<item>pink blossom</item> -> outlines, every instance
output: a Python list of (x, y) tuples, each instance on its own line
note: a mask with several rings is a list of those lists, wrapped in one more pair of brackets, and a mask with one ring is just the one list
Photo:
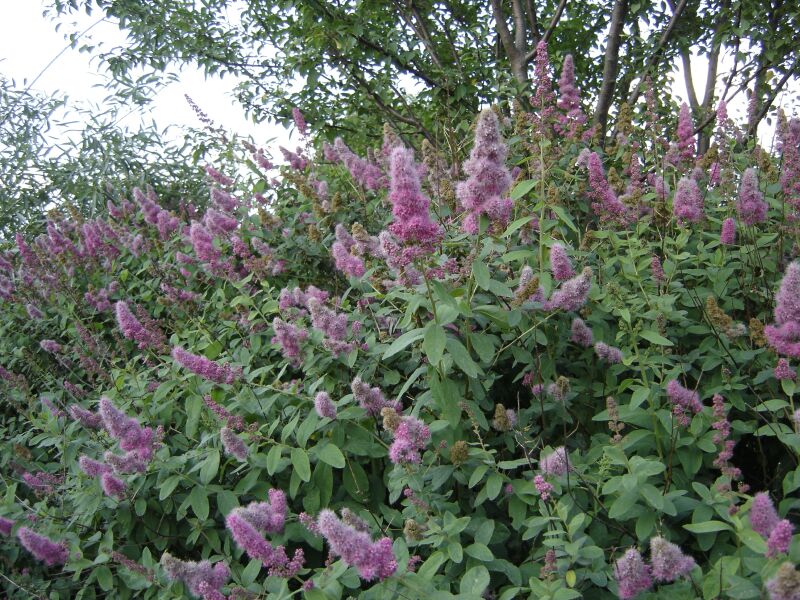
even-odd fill
[(601, 159), (596, 152), (589, 152), (586, 156), (586, 166), (588, 170), (589, 186), (587, 194), (592, 201), (592, 209), (602, 222), (615, 222), (621, 224), (625, 223), (629, 220), (628, 209), (617, 197), (606, 179)]
[(10, 536), (14, 523), (14, 521), (10, 519), (4, 517), (0, 517), (0, 535), (6, 536)]
[(720, 237), (720, 243), (723, 245), (732, 245), (735, 243), (736, 231), (736, 223), (734, 219), (729, 217), (723, 221)]
[(152, 324), (148, 327), (144, 326), (133, 314), (130, 310), (127, 304), (123, 301), (118, 301), (115, 305), (117, 321), (124, 337), (136, 341), (140, 349), (152, 348), (153, 349), (164, 349), (166, 344), (166, 336)]
[(119, 499), (124, 498), (127, 487), (123, 481), (108, 472), (106, 472), (101, 474), (101, 486), (104, 492), (107, 496)]
[(325, 509), (319, 513), (317, 520), (317, 527), (319, 531), (329, 544), (332, 555), (340, 556), (344, 562), (356, 568), (362, 578), (368, 581), (375, 579), (383, 580), (393, 575), (398, 567), (392, 548), (392, 542), (390, 538), (383, 538), (373, 543), (368, 532), (347, 524), (338, 518), (333, 511)]
[(542, 475), (538, 474), (534, 476), (534, 484), (537, 491), (542, 498), (542, 499), (546, 501), (550, 498), (551, 494), (554, 489), (553, 485), (546, 481)]
[(667, 395), (673, 406), (673, 413), (681, 425), (688, 426), (689, 419), (686, 413), (689, 412), (696, 414), (702, 411), (703, 405), (697, 392), (685, 388), (676, 380), (671, 380), (667, 386)]
[(752, 529), (764, 538), (767, 539), (780, 520), (771, 499), (766, 492), (760, 492), (754, 496), (749, 514), (749, 518)]
[(620, 558), (615, 561), (614, 566), (614, 575), (619, 588), (618, 595), (623, 600), (628, 600), (633, 598), (640, 593), (649, 589), (652, 585), (653, 581), (650, 567), (644, 563), (642, 556), (635, 548), (631, 548)]
[(539, 467), (542, 473), (549, 475), (561, 476), (566, 474), (571, 468), (568, 456), (565, 447), (560, 446), (547, 456), (539, 460)]
[(571, 329), (571, 341), (586, 348), (592, 346), (593, 340), (593, 335), (592, 331), (581, 318), (575, 317), (572, 322)]
[(220, 252), (214, 247), (212, 234), (204, 226), (197, 222), (192, 222), (190, 229), (190, 239), (195, 253), (200, 260), (206, 262), (213, 264), (217, 263), (221, 257)]
[(478, 232), (479, 221), (482, 214), (489, 216), (490, 221), (498, 227), (505, 227), (510, 217), (513, 206), (512, 202), (506, 195), (512, 182), (510, 173), (505, 164), (508, 151), (507, 147), (501, 136), (498, 118), (492, 110), (486, 109), (479, 116), (475, 131), (475, 140), (469, 159), (463, 163), (463, 170), (469, 176), (466, 181), (458, 183), (456, 193), (462, 207), (467, 213), (463, 225), (465, 231), (474, 234)]
[(220, 438), (226, 454), (234, 457), (243, 462), (247, 461), (248, 448), (242, 439), (231, 429), (227, 427), (223, 427), (220, 431)]
[(566, 281), (555, 291), (551, 297), (544, 305), (545, 310), (553, 310), (558, 309), (572, 311), (577, 311), (584, 305), (587, 300), (591, 285), (592, 269), (586, 266), (580, 274)]
[(753, 225), (765, 221), (767, 216), (768, 206), (759, 190), (759, 184), (754, 168), (747, 168), (743, 174), (740, 192), (736, 207), (738, 215), (742, 222), (746, 225)]
[(161, 564), (169, 580), (175, 581), (179, 580), (185, 583), (190, 594), (209, 600), (217, 600), (218, 597), (213, 596), (212, 592), (217, 591), (227, 583), (230, 577), (230, 572), (227, 564), (221, 561), (212, 566), (208, 559), (199, 562), (183, 561), (173, 557), (165, 551), (161, 559)]
[(316, 394), (314, 402), (315, 409), (318, 415), (322, 418), (336, 419), (337, 413), (336, 407), (327, 392), (322, 391)]
[(780, 358), (773, 372), (776, 379), (781, 380), (790, 380), (794, 381), (796, 378), (796, 371), (789, 364), (784, 358)]
[(660, 258), (656, 255), (653, 255), (651, 261), (651, 272), (653, 277), (657, 283), (661, 283), (665, 280), (665, 276), (661, 262)]
[(402, 407), (400, 401), (387, 401), (379, 387), (370, 387), (367, 383), (363, 382), (360, 377), (356, 377), (351, 384), (351, 388), (354, 398), (365, 411), (371, 416), (375, 417), (379, 415), (384, 407), (392, 408), (398, 413), (402, 411)]
[(554, 243), (550, 250), (550, 265), (553, 276), (557, 281), (564, 281), (571, 278), (575, 275), (570, 259), (564, 247), (558, 243)]
[(704, 216), (704, 200), (695, 180), (688, 177), (683, 177), (678, 182), (673, 201), (673, 213), (680, 224), (685, 221), (692, 222), (698, 222), (702, 220)]
[(271, 324), (275, 335), (270, 342), (280, 346), (284, 356), (293, 365), (298, 366), (301, 362), (301, 352), (300, 342), (308, 337), (308, 332), (299, 328), (276, 317)]
[(423, 193), (420, 185), (419, 170), (414, 163), (412, 150), (399, 146), (392, 151), (390, 161), (390, 185), (388, 198), (393, 207), (394, 222), (390, 225), (389, 229), (397, 238), (406, 243), (432, 244), (442, 235), (442, 228), (430, 219), (429, 210), (430, 201)]
[(688, 574), (696, 565), (695, 560), (691, 557), (684, 554), (678, 546), (668, 541), (662, 537), (658, 536), (652, 538), (650, 542), (652, 571), (652, 574), (656, 581), (663, 582), (672, 582), (679, 578)]
[(596, 342), (594, 347), (596, 355), (600, 358), (610, 363), (614, 364), (621, 363), (623, 359), (623, 355), (620, 349), (615, 347), (610, 346), (602, 342)]
[(298, 107), (292, 107), (292, 116), (296, 127), (301, 136), (304, 136), (308, 134), (307, 124), (303, 114)]
[(678, 145), (680, 160), (687, 164), (691, 164), (695, 160), (696, 148), (694, 136), (694, 128), (689, 107), (686, 103), (682, 103), (680, 108), (677, 131)]
[(17, 536), (23, 546), (38, 560), (43, 562), (48, 566), (66, 563), (69, 558), (68, 546), (65, 541), (56, 542), (42, 535), (38, 534), (26, 527), (20, 527), (17, 532)]
[(393, 433), (393, 442), (389, 450), (389, 459), (396, 464), (418, 464), (422, 461), (420, 453), (430, 441), (431, 435), (429, 428), (420, 420), (412, 416), (403, 416), (400, 423)]
[(242, 369), (232, 367), (228, 364), (222, 365), (203, 356), (197, 355), (190, 353), (179, 346), (175, 346), (172, 351), (172, 357), (179, 365), (204, 378), (217, 383), (233, 384), (242, 377)]
[(778, 522), (773, 528), (767, 540), (767, 557), (773, 557), (777, 554), (788, 553), (792, 538), (793, 527), (790, 521), (783, 519)]
[(85, 427), (92, 429), (99, 429), (102, 425), (102, 417), (98, 414), (92, 412), (76, 404), (74, 404), (69, 406), (69, 412), (71, 417), (75, 420), (79, 422)]
[(800, 264), (793, 262), (788, 265), (785, 274), (775, 298), (775, 325), (766, 325), (764, 332), (769, 343), (778, 353), (797, 358), (800, 358)]
[(87, 456), (83, 455), (79, 457), (79, 465), (82, 471), (87, 475), (91, 477), (98, 477), (105, 473), (112, 471), (112, 468), (104, 463), (92, 459)]

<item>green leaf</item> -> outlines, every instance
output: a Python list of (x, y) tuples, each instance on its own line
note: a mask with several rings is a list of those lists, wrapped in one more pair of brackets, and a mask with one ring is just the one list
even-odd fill
[(537, 217), (534, 215), (530, 215), (517, 219), (510, 224), (500, 237), (502, 238), (507, 238), (519, 229)]
[(463, 576), (460, 583), (460, 593), (474, 597), (481, 596), (490, 583), (490, 575), (488, 569), (482, 565), (471, 567)]
[(659, 334), (655, 331), (651, 330), (644, 330), (646, 331), (641, 331), (639, 335), (646, 340), (656, 345), (667, 346), (674, 346), (673, 342)]
[(160, 486), (159, 495), (159, 500), (164, 500), (170, 496), (181, 480), (182, 477), (179, 475), (174, 475), (165, 480), (164, 483)]
[(320, 460), (335, 468), (339, 469), (344, 468), (346, 463), (344, 455), (338, 447), (332, 443), (328, 443), (322, 446), (316, 446), (317, 455)]
[(270, 450), (267, 455), (266, 468), (269, 475), (273, 475), (277, 471), (282, 455), (282, 446), (275, 444)]
[(467, 350), (461, 342), (453, 337), (449, 337), (446, 342), (446, 346), (455, 363), (461, 370), (466, 375), (471, 378), (477, 377), (482, 371), (470, 356)]
[(194, 438), (197, 432), (197, 428), (200, 414), (202, 409), (203, 401), (199, 395), (193, 393), (186, 401), (186, 411), (187, 415), (186, 428), (186, 435), (190, 438)]
[(239, 506), (239, 503), (236, 495), (231, 490), (220, 490), (217, 494), (217, 504), (219, 511), (223, 516), (227, 516), (230, 511)]
[(189, 503), (195, 515), (202, 521), (207, 520), (209, 513), (209, 505), (206, 488), (200, 486), (194, 486), (189, 497)]
[(536, 180), (525, 180), (518, 183), (513, 189), (510, 195), (510, 198), (515, 201), (518, 200), (524, 196), (529, 192), (536, 186), (537, 182)]
[(444, 329), (441, 325), (431, 322), (425, 329), (425, 333), (423, 341), (422, 348), (428, 358), (430, 364), (437, 365), (440, 361), (444, 351), (447, 337)]
[(488, 267), (484, 261), (478, 259), (473, 262), (472, 269), (477, 285), (484, 290), (488, 290), (490, 285), (491, 277)]
[(261, 570), (262, 565), (262, 561), (258, 559), (251, 559), (248, 564), (242, 572), (241, 577), (241, 582), (243, 585), (248, 586), (254, 582)]
[(494, 558), (493, 554), (487, 546), (478, 542), (472, 544), (465, 549), (465, 552), (472, 557), (483, 562), (489, 562), (495, 559)]
[(114, 581), (113, 576), (110, 570), (107, 566), (100, 566), (94, 570), (97, 580), (100, 586), (103, 590), (107, 592), (114, 588)]
[(418, 575), (423, 579), (431, 579), (446, 560), (446, 556), (440, 551), (436, 551), (430, 555), (428, 559), (421, 565), (418, 571)]
[(721, 521), (713, 520), (703, 522), (683, 525), (684, 528), (693, 533), (709, 533), (721, 531), (732, 531), (732, 526)]
[(200, 475), (199, 473), (200, 481), (204, 484), (208, 484), (217, 474), (220, 462), (220, 452), (215, 448), (210, 450), (209, 454), (203, 463), (200, 469)]
[(403, 334), (392, 343), (383, 355), (382, 359), (386, 359), (398, 353), (417, 340), (423, 337), (425, 330), (424, 328), (415, 328)]
[(302, 448), (292, 448), (291, 453), (291, 460), (293, 468), (302, 481), (306, 482), (310, 481), (311, 475), (310, 463), (308, 455)]

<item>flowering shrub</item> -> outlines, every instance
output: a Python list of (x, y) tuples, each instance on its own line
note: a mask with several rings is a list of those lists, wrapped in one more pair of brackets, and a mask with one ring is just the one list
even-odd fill
[[(477, 117), (473, 141), (444, 155), (426, 140), (420, 153), (387, 129), (383, 146), (361, 157), (341, 140), (315, 153), (310, 144), (284, 154), (288, 163), (266, 201), (264, 176), (251, 188), (209, 168), (209, 199), (204, 212), (187, 206), (180, 215), (165, 210), (151, 192), (137, 191), (92, 220), (52, 216), (37, 239), (18, 237), (0, 258), (3, 328), (0, 543), (8, 597), (305, 598), (604, 598), (665, 597), (798, 598), (800, 413), (794, 403), (800, 325), (797, 229), (800, 121), (783, 119), (779, 125), (780, 149), (770, 155), (722, 116), (712, 150), (697, 157), (690, 112), (659, 109), (650, 92), (645, 110), (622, 112), (612, 142), (600, 149), (581, 109), (571, 61), (566, 60), (556, 96), (547, 62), (538, 56), (534, 115), (517, 106), (487, 110)], [(264, 152), (253, 148), (253, 169), (265, 164)]]

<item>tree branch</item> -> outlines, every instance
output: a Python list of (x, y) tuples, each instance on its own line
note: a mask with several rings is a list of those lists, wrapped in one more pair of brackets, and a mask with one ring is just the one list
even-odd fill
[(594, 116), (594, 122), (599, 128), (600, 140), (604, 139), (606, 131), (609, 109), (612, 102), (617, 75), (621, 35), (627, 10), (627, 0), (615, 0), (611, 20), (604, 60), (602, 87), (600, 91)]

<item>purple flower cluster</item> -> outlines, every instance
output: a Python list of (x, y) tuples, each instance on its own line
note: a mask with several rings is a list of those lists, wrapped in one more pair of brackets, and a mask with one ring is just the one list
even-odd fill
[(738, 480), (741, 476), (741, 471), (729, 462), (733, 456), (733, 451), (735, 444), (734, 440), (729, 439), (731, 432), (731, 425), (727, 418), (727, 412), (724, 405), (724, 398), (719, 394), (715, 394), (713, 398), (713, 414), (716, 420), (712, 423), (712, 427), (715, 431), (713, 438), (714, 443), (721, 446), (719, 454), (713, 464), (722, 471), (722, 474), (728, 477), (732, 480)]
[(392, 205), (393, 209), (394, 222), (390, 225), (389, 230), (404, 243), (418, 243), (424, 245), (430, 245), (436, 242), (442, 235), (442, 228), (430, 219), (429, 210), (430, 200), (422, 193), (419, 170), (415, 164), (412, 150), (399, 146), (392, 151), (390, 161), (390, 185), (388, 198)]
[[(103, 457), (116, 473), (143, 472), (152, 459), (156, 447), (159, 442), (160, 433), (149, 427), (142, 427), (135, 418), (130, 417), (115, 407), (108, 398), (102, 397), (100, 401), (99, 412), (105, 428), (111, 436), (117, 439), (120, 447), (126, 453), (121, 456), (107, 451)], [(122, 488), (122, 482), (114, 477), (112, 481), (110, 472), (101, 473), (101, 482), (105, 491), (114, 490), (117, 496)]]
[(614, 566), (614, 575), (619, 588), (618, 595), (623, 600), (630, 600), (640, 593), (649, 589), (653, 584), (653, 580), (650, 566), (646, 564), (638, 550), (634, 548), (630, 548), (624, 555), (615, 561)]
[(549, 500), (552, 493), (554, 489), (553, 485), (546, 481), (546, 479), (540, 474), (536, 474), (533, 481), (536, 489), (539, 494), (545, 501)]
[(571, 329), (571, 341), (585, 348), (591, 347), (593, 343), (593, 333), (590, 327), (579, 317), (575, 317), (572, 322)]
[(298, 107), (292, 107), (292, 114), (293, 120), (297, 129), (301, 136), (306, 136), (308, 132), (308, 126), (303, 114)]
[(800, 358), (800, 264), (792, 261), (787, 268), (779, 289), (775, 297), (775, 325), (767, 325), (763, 330), (770, 346), (778, 353), (791, 357)]
[(786, 359), (780, 358), (776, 366), (773, 371), (775, 378), (779, 380), (796, 380), (796, 370), (791, 367)]
[(592, 209), (602, 222), (612, 222), (623, 224), (629, 220), (628, 209), (618, 198), (607, 181), (600, 156), (595, 152), (584, 149), (577, 159), (577, 166), (584, 166), (588, 169), (589, 187), (587, 194), (592, 201)]
[(317, 393), (314, 402), (315, 411), (321, 418), (336, 419), (337, 413), (336, 407), (327, 392), (323, 391)]
[(66, 563), (69, 558), (68, 546), (65, 541), (56, 542), (42, 535), (38, 534), (26, 527), (20, 527), (17, 532), (17, 536), (22, 546), (26, 549), (38, 560), (49, 566)]
[(98, 414), (90, 411), (76, 404), (72, 404), (68, 408), (70, 415), (74, 420), (80, 422), (85, 427), (92, 429), (100, 429), (102, 426), (102, 417)]
[(759, 190), (759, 184), (754, 168), (747, 168), (743, 174), (740, 192), (736, 207), (737, 213), (743, 224), (751, 226), (766, 220), (768, 207), (763, 195)]
[(14, 523), (14, 521), (10, 519), (4, 517), (0, 517), (0, 535), (6, 536), (10, 536)]
[(143, 325), (133, 314), (125, 301), (118, 301), (115, 307), (118, 324), (124, 336), (128, 339), (136, 341), (140, 349), (152, 348), (158, 350), (166, 348), (166, 339), (164, 334), (153, 324)]
[(393, 437), (393, 442), (389, 450), (389, 459), (396, 464), (419, 464), (421, 460), (421, 452), (430, 441), (431, 435), (429, 428), (424, 422), (413, 416), (402, 416), (399, 424), (392, 433)]
[(732, 245), (735, 243), (736, 235), (736, 222), (731, 216), (723, 221), (720, 236), (720, 243), (723, 245)]
[(697, 392), (685, 388), (676, 380), (671, 380), (667, 386), (667, 396), (673, 406), (672, 411), (680, 425), (684, 426), (688, 426), (689, 422), (689, 417), (687, 413), (691, 413), (698, 414), (703, 410), (703, 405)]
[(244, 462), (247, 460), (248, 452), (248, 448), (244, 441), (229, 427), (223, 427), (220, 431), (220, 437), (225, 453), (238, 459), (239, 461)]
[(543, 308), (546, 310), (554, 310), (558, 309), (570, 311), (577, 311), (586, 303), (591, 286), (592, 270), (590, 267), (585, 267), (581, 273), (571, 279), (566, 281), (554, 292), (549, 300), (545, 302)]
[(381, 390), (377, 387), (370, 388), (368, 384), (362, 381), (360, 377), (356, 377), (351, 384), (351, 388), (355, 401), (371, 416), (376, 417), (380, 415), (383, 408), (391, 408), (399, 413), (403, 410), (400, 401), (388, 401)]
[(354, 342), (346, 342), (348, 335), (347, 329), (348, 321), (347, 315), (343, 313), (337, 313), (333, 310), (327, 307), (315, 297), (309, 297), (307, 304), (311, 319), (312, 326), (324, 335), (323, 345), (329, 350), (335, 354), (344, 354), (352, 351), (355, 346)]
[(500, 133), (500, 125), (496, 114), (490, 109), (486, 109), (480, 115), (476, 124), (474, 145), (469, 158), (463, 165), (464, 172), (468, 175), (468, 179), (457, 184), (456, 193), (462, 207), (467, 213), (463, 223), (463, 228), (467, 233), (474, 234), (478, 232), (481, 214), (486, 214), (493, 225), (504, 228), (511, 216), (513, 203), (506, 195), (512, 182), (511, 174), (505, 164), (508, 149)]
[(560, 446), (547, 456), (539, 460), (539, 467), (542, 473), (549, 475), (560, 476), (564, 475), (572, 468), (570, 464), (569, 458), (565, 447)]
[(790, 562), (785, 562), (779, 568), (775, 576), (766, 582), (766, 588), (769, 594), (770, 600), (800, 600), (800, 574)]
[(285, 494), (280, 490), (272, 489), (268, 491), (269, 501), (253, 502), (246, 506), (237, 508), (231, 511), (226, 518), (226, 525), (236, 543), (253, 559), (261, 560), (263, 565), (269, 569), (269, 576), (292, 577), (303, 567), (304, 559), (302, 550), (298, 549), (290, 561), (283, 546), (274, 546), (262, 536), (262, 532), (275, 534), (282, 532), (286, 521), (287, 507)]
[(651, 572), (655, 580), (661, 582), (672, 582), (679, 578), (688, 574), (696, 565), (695, 560), (691, 557), (684, 554), (679, 546), (668, 541), (662, 537), (658, 536), (650, 539), (651, 563), (652, 567)]
[(767, 558), (780, 553), (787, 553), (791, 542), (793, 527), (788, 520), (780, 518), (767, 492), (760, 492), (754, 496), (750, 510), (749, 518), (752, 529), (758, 533), (761, 537), (767, 540)]
[(194, 373), (208, 380), (222, 384), (232, 384), (241, 378), (242, 374), (241, 368), (234, 368), (227, 364), (221, 365), (203, 356), (193, 354), (185, 350), (179, 346), (174, 346), (172, 352), (172, 357), (177, 363)]
[(688, 222), (698, 222), (702, 220), (704, 216), (704, 200), (696, 181), (692, 178), (686, 177), (682, 177), (678, 182), (673, 201), (673, 212), (679, 223)]
[(569, 257), (564, 247), (558, 243), (554, 243), (550, 250), (550, 265), (553, 276), (557, 281), (564, 281), (574, 277), (575, 274)]
[(598, 341), (595, 343), (594, 348), (596, 355), (601, 359), (613, 364), (617, 364), (623, 362), (623, 355), (620, 349)]
[(316, 524), (318, 530), (328, 543), (332, 555), (341, 557), (344, 562), (358, 570), (360, 577), (368, 581), (376, 579), (383, 580), (393, 575), (397, 568), (397, 562), (393, 552), (391, 538), (385, 537), (373, 542), (365, 525), (360, 519), (353, 519), (349, 524), (339, 519), (333, 511), (325, 509), (319, 513)]
[(358, 156), (343, 142), (341, 138), (336, 138), (333, 148), (327, 144), (323, 146), (325, 154), (326, 160), (341, 162), (348, 170), (355, 181), (365, 189), (375, 191), (385, 186), (385, 180), (379, 166), (372, 162)]
[(270, 342), (280, 346), (283, 356), (293, 365), (298, 366), (301, 362), (302, 351), (299, 343), (308, 337), (307, 331), (276, 317), (271, 324), (275, 335)]
[(212, 566), (209, 560), (197, 562), (180, 560), (165, 552), (161, 559), (161, 565), (169, 580), (176, 581), (181, 581), (185, 584), (192, 595), (208, 600), (217, 600), (225, 597), (219, 591), (228, 581), (230, 577), (230, 571), (226, 563), (221, 561)]
[(559, 115), (557, 126), (558, 131), (574, 139), (579, 131), (587, 122), (587, 118), (580, 106), (580, 94), (575, 79), (574, 60), (572, 54), (567, 54), (563, 60), (561, 75), (558, 81), (559, 95), (557, 106), (565, 114)]

